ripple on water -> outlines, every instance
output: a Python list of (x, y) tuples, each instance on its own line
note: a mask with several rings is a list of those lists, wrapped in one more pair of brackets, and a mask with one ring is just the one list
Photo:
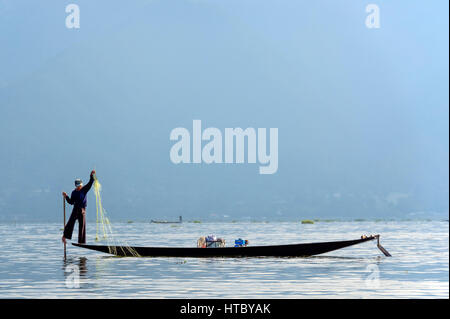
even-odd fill
[[(195, 246), (197, 237), (204, 234), (215, 233), (231, 242), (238, 237), (249, 239), (252, 245), (282, 244), (302, 242), (327, 241), (357, 238), (362, 234), (381, 233), (383, 246), (393, 254), (392, 258), (383, 257), (373, 242), (348, 248), (321, 256), (305, 258), (116, 258), (74, 247), (68, 245), (68, 258), (65, 263), (62, 258), (63, 246), (60, 240), (60, 224), (20, 224), (12, 225), (0, 224), (0, 248), (3, 254), (0, 258), (0, 298), (87, 298), (113, 297), (118, 298), (334, 298), (449, 298), (449, 269), (448, 222), (341, 222), (304, 225), (297, 223), (218, 223), (182, 224), (177, 227), (144, 223), (114, 224), (115, 237), (144, 246)], [(79, 288), (70, 288), (74, 268), (79, 271)]]

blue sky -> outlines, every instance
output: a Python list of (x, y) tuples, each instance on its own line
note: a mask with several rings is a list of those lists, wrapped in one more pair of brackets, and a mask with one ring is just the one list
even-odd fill
[[(448, 1), (400, 1), (179, 1), (172, 1), (74, 1), (0, 1), (0, 105), (2, 109), (0, 145), (2, 149), (0, 178), (7, 184), (0, 192), (0, 214), (3, 218), (58, 218), (60, 191), (70, 191), (75, 177), (87, 178), (90, 170), (95, 167), (104, 187), (105, 206), (116, 219), (168, 217), (180, 215), (207, 218), (239, 217), (294, 218), (366, 218), (448, 216)], [(279, 131), (279, 169), (275, 175), (260, 176), (256, 165), (174, 165), (169, 158), (171, 130), (176, 127), (191, 128), (194, 118), (211, 127), (277, 127)], [(80, 29), (66, 29), (65, 5), (76, 2), (80, 7)], [(380, 5), (380, 29), (367, 29), (365, 6), (370, 3)]]

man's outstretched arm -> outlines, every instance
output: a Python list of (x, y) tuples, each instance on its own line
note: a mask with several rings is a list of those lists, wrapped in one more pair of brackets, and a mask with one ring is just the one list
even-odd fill
[(82, 191), (86, 193), (89, 191), (93, 184), (94, 180), (95, 170), (92, 170), (90, 175), (90, 179), (88, 183), (84, 186), (83, 185)]

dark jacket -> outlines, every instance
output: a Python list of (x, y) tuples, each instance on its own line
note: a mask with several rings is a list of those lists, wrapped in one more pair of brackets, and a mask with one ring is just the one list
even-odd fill
[(87, 196), (86, 196), (88, 192), (92, 186), (94, 181), (94, 177), (91, 173), (89, 182), (79, 190), (73, 190), (70, 197), (68, 195), (66, 198), (67, 202), (72, 205), (74, 205), (74, 210), (78, 209), (82, 209), (86, 208), (87, 204)]

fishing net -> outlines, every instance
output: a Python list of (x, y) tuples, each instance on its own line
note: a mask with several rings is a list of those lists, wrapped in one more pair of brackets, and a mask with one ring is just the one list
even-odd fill
[(101, 185), (95, 174), (94, 179), (93, 187), (96, 200), (96, 241), (105, 241), (108, 248), (110, 254), (118, 255), (118, 250), (121, 250), (120, 255), (132, 256), (136, 257), (140, 257), (136, 250), (125, 243), (117, 241), (113, 234), (112, 228), (106, 212), (103, 207), (101, 197)]

